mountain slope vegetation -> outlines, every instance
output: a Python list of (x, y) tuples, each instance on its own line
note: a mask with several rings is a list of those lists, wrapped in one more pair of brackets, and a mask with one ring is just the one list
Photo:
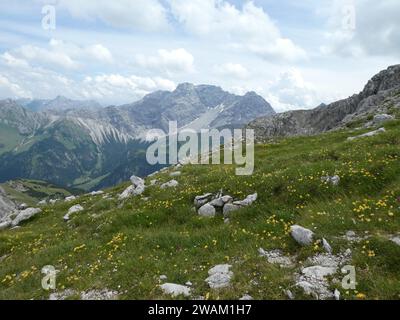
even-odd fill
[[(299, 246), (290, 235), (290, 226), (296, 224), (312, 230), (318, 238), (327, 239), (335, 255), (351, 249), (349, 264), (355, 267), (357, 279), (356, 289), (343, 289), (340, 284), (341, 272), (330, 276), (329, 290), (339, 289), (342, 299), (400, 299), (399, 282), (400, 246), (393, 241), (400, 229), (400, 120), (393, 120), (384, 124), (386, 131), (373, 136), (348, 141), (348, 137), (357, 136), (372, 129), (345, 129), (307, 137), (280, 138), (268, 143), (256, 145), (255, 171), (252, 176), (235, 176), (234, 165), (186, 165), (180, 168), (171, 168), (146, 179), (146, 190), (142, 195), (120, 200), (117, 196), (129, 185), (125, 183), (107, 190), (100, 196), (84, 195), (71, 202), (61, 202), (51, 206), (44, 206), (42, 212), (16, 229), (0, 231), (0, 299), (47, 299), (54, 292), (69, 299), (80, 299), (81, 293), (91, 290), (109, 290), (116, 293), (117, 299), (151, 299), (168, 298), (160, 288), (160, 275), (166, 275), (170, 283), (182, 284), (191, 281), (191, 298), (214, 299), (238, 299), (247, 293), (256, 299), (288, 299), (287, 290), (297, 299), (312, 299), (296, 285), (296, 276), (307, 263), (308, 259), (324, 251), (321, 241), (316, 241), (310, 246)], [(208, 192), (215, 193), (221, 190), (239, 200), (257, 191), (259, 197), (252, 205), (231, 213), (228, 224), (220, 213), (213, 218), (200, 217), (193, 208), (193, 198)], [(219, 290), (211, 289), (205, 281), (210, 268), (223, 262), (232, 265), (233, 277), (229, 287)], [(270, 262), (259, 254), (259, 248), (266, 250), (280, 249), (286, 257), (293, 257), (295, 263), (286, 269)], [(57, 289), (52, 293), (41, 289), (41, 267), (52, 264), (57, 270)], [(174, 177), (180, 184), (174, 188), (161, 189), (159, 185), (172, 179), (169, 173), (180, 170), (181, 176)], [(68, 223), (62, 218), (73, 204), (80, 204), (84, 210), (73, 215)], [(329, 175), (340, 176), (340, 183), (334, 186), (320, 178)], [(350, 231), (354, 232), (354, 241), (345, 236)], [(398, 111), (392, 115), (399, 117)]]

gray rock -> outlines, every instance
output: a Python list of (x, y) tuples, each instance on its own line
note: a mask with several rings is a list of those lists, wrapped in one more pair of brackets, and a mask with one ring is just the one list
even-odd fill
[(223, 209), (223, 213), (224, 217), (229, 217), (230, 213), (236, 211), (240, 209), (241, 207), (238, 205), (228, 203), (224, 205)]
[(234, 205), (243, 206), (241, 207), (249, 206), (254, 203), (257, 199), (258, 195), (257, 193), (250, 195), (246, 197), (247, 198), (241, 201), (234, 201), (233, 203)]
[(298, 225), (292, 225), (290, 229), (292, 237), (293, 237), (296, 242), (303, 246), (311, 245), (313, 241), (314, 235), (314, 233), (310, 230), (302, 227)]
[(130, 180), (133, 186), (137, 187), (145, 184), (144, 180), (142, 178), (132, 175), (130, 178)]
[(69, 196), (65, 198), (66, 203), (67, 202), (70, 202), (76, 200), (76, 197), (72, 195), (73, 196)]
[(42, 201), (38, 202), (38, 205), (46, 205), (47, 204), (47, 200), (40, 200)]
[(284, 292), (286, 295), (290, 300), (294, 300), (295, 298), (294, 294), (290, 291), (292, 290), (286, 289), (288, 290), (284, 290)]
[(325, 238), (323, 238), (322, 241), (323, 247), (326, 252), (330, 254), (332, 253), (332, 248)]
[(106, 289), (102, 289), (104, 290), (91, 290), (84, 292), (81, 293), (81, 300), (87, 300), (91, 301), (100, 300), (117, 300), (119, 295), (118, 292)]
[(170, 173), (170, 177), (177, 177), (181, 176), (181, 172), (179, 171), (174, 171), (176, 172), (172, 172)]
[(69, 221), (70, 219), (71, 214), (73, 214), (79, 212), (84, 211), (84, 208), (80, 205), (78, 204), (73, 206), (68, 210), (67, 214), (63, 217), (64, 221)]
[(98, 191), (92, 191), (90, 194), (91, 196), (95, 196), (104, 194), (104, 191), (100, 190)]
[(199, 208), (198, 213), (200, 216), (207, 217), (214, 217), (216, 213), (216, 209), (211, 205), (207, 203), (208, 204), (206, 204)]
[(12, 220), (10, 219), (5, 219), (4, 221), (0, 222), (0, 231), (4, 230), (8, 228), (12, 225)]
[(188, 281), (185, 283), (186, 286), (191, 287), (193, 285), (192, 282)]
[(71, 289), (66, 289), (66, 290), (59, 292), (55, 292), (50, 294), (49, 299), (50, 300), (65, 300), (77, 294), (76, 291), (75, 291)]
[(165, 183), (160, 186), (161, 189), (172, 188), (173, 188), (179, 185), (178, 181), (175, 180), (171, 180)]
[(327, 176), (321, 177), (321, 181), (324, 182), (332, 184), (334, 186), (335, 186), (339, 185), (340, 181), (340, 177), (337, 175), (333, 175), (335, 176)]
[(212, 289), (219, 289), (228, 287), (233, 276), (233, 272), (230, 271), (231, 265), (225, 264), (220, 264), (222, 265), (217, 265), (208, 271), (209, 277), (205, 280)]
[(254, 300), (253, 297), (247, 294), (244, 295), (238, 300), (243, 301), (249, 301)]
[(334, 296), (335, 300), (339, 301), (340, 299), (340, 295), (341, 295), (339, 290), (337, 289), (335, 289), (334, 294)]
[(233, 201), (233, 198), (231, 196), (227, 195), (226, 196), (222, 196), (215, 199), (210, 202), (209, 204), (215, 207), (219, 207), (219, 208), (223, 207), (226, 203), (229, 203)]
[(189, 297), (191, 289), (187, 286), (176, 284), (170, 283), (166, 283), (160, 286), (164, 294), (170, 295), (173, 297), (177, 297), (182, 295), (185, 297)]
[(41, 209), (37, 208), (29, 208), (19, 212), (19, 213), (12, 222), (11, 226), (14, 227), (18, 225), (22, 222), (30, 219), (39, 213), (43, 212), (42, 211)]
[(358, 139), (367, 137), (371, 137), (377, 135), (381, 133), (386, 132), (385, 128), (380, 128), (378, 129), (373, 131), (360, 135), (352, 137), (350, 137), (346, 140), (351, 141)]
[(294, 260), (292, 257), (283, 255), (282, 251), (281, 250), (277, 250), (265, 251), (265, 250), (261, 248), (260, 247), (258, 251), (260, 255), (261, 256), (267, 258), (267, 261), (272, 264), (277, 264), (281, 267), (292, 267), (294, 264)]
[(396, 244), (400, 246), (400, 236), (395, 236), (394, 238), (393, 236), (390, 240)]
[(374, 124), (377, 125), (381, 124), (385, 122), (390, 121), (396, 119), (392, 116), (387, 114), (378, 114), (374, 116), (373, 121)]
[[(17, 212), (17, 207), (15, 203), (9, 198), (3, 188), (0, 185), (0, 222), (4, 219), (10, 217), (13, 213)], [(21, 208), (20, 210), (27, 209), (25, 208)]]
[(397, 94), (400, 82), (400, 65), (394, 65), (374, 76), (366, 85), (363, 91), (346, 99), (337, 101), (325, 106), (320, 106), (311, 110), (300, 110), (290, 111), (271, 116), (264, 116), (249, 123), (248, 128), (255, 129), (256, 140), (265, 140), (280, 136), (311, 135), (345, 127), (348, 123), (363, 119), (368, 115), (372, 113), (376, 113), (380, 108), (384, 109), (386, 105), (398, 105), (400, 100)]
[(160, 275), (159, 280), (164, 281), (168, 279), (166, 275)]
[(19, 205), (18, 208), (20, 210), (24, 210), (28, 208), (28, 205), (25, 203), (23, 203)]
[(195, 197), (194, 201), (194, 205), (198, 208), (209, 202), (212, 198), (213, 194), (211, 193), (206, 193), (206, 194), (198, 196)]

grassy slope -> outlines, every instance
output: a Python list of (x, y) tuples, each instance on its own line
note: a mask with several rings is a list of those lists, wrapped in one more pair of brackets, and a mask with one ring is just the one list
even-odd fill
[(0, 155), (4, 153), (8, 152), (12, 150), (23, 140), (23, 136), (20, 135), (17, 129), (11, 127), (3, 123), (0, 123)]
[(62, 199), (66, 197), (71, 195), (72, 193), (77, 194), (79, 190), (67, 190), (49, 183), (41, 181), (33, 180), (22, 179), (14, 181), (14, 183), (18, 183), (24, 187), (27, 190), (23, 192), (14, 189), (9, 183), (5, 183), (1, 184), (1, 185), (10, 198), (14, 200), (18, 203), (25, 203), (32, 206), (36, 205), (40, 201), (46, 199), (46, 200), (53, 199)]
[[(17, 230), (0, 232), (0, 256), (9, 255), (0, 264), (0, 298), (35, 299), (47, 298), (49, 294), (41, 289), (41, 267), (50, 264), (58, 268), (58, 290), (70, 288), (78, 290), (110, 288), (121, 292), (121, 299), (150, 299), (163, 297), (158, 287), (160, 274), (167, 274), (169, 282), (184, 283), (189, 280), (193, 283), (193, 294), (213, 299), (222, 298), (237, 299), (247, 292), (257, 299), (286, 299), (282, 289), (290, 289), (296, 293), (296, 298), (306, 298), (294, 287), (293, 273), (301, 266), (291, 269), (281, 269), (258, 256), (257, 248), (272, 249), (279, 248), (290, 254), (297, 254), (300, 262), (321, 250), (320, 246), (301, 249), (288, 234), (289, 225), (296, 223), (312, 229), (330, 242), (335, 253), (351, 247), (353, 254), (352, 264), (356, 266), (358, 286), (356, 291), (341, 292), (345, 299), (355, 299), (361, 292), (368, 299), (400, 299), (400, 247), (388, 240), (387, 236), (400, 231), (400, 213), (396, 199), (400, 194), (400, 121), (395, 121), (386, 125), (387, 132), (375, 137), (349, 142), (345, 138), (365, 131), (342, 131), (313, 137), (285, 139), (275, 144), (256, 146), (256, 167), (254, 175), (249, 177), (235, 177), (233, 166), (185, 166), (177, 179), (181, 184), (174, 190), (161, 190), (156, 186), (147, 188), (143, 196), (128, 200), (118, 208), (119, 201), (86, 196), (75, 201), (85, 207), (85, 211), (75, 216), (69, 224), (64, 223), (62, 217), (73, 203), (62, 203), (45, 208), (43, 213)], [(217, 192), (220, 188), (240, 199), (257, 190), (259, 198), (253, 206), (235, 213), (230, 224), (224, 224), (222, 215), (211, 219), (198, 218), (191, 209), (194, 196), (207, 192)], [(220, 291), (210, 291), (204, 280), (210, 267), (225, 262), (232, 264), (235, 276), (231, 288)], [(353, 230), (362, 235), (367, 232), (372, 237), (360, 243), (348, 243), (340, 238), (347, 230)], [(338, 187), (323, 184), (319, 178), (326, 174), (339, 174), (342, 179)], [(115, 195), (124, 189), (126, 184), (107, 191)], [(162, 181), (169, 181), (168, 173), (161, 173), (158, 178)], [(146, 203), (142, 197), (151, 197)]]

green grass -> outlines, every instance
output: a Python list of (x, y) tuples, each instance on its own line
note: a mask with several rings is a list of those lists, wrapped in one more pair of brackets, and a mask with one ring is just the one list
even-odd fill
[(12, 151), (23, 139), (23, 136), (20, 135), (17, 129), (6, 125), (6, 124), (0, 122), (0, 155), (4, 153)]
[[(72, 194), (78, 194), (83, 192), (77, 189), (66, 190), (66, 189), (43, 181), (22, 179), (11, 182), (13, 184), (7, 183), (0, 184), (5, 191), (9, 197), (18, 203), (25, 203), (32, 206), (37, 204), (40, 200), (59, 199), (63, 199), (68, 196)], [(12, 185), (18, 184), (23, 187), (25, 191), (16, 190)]]
[[(156, 186), (148, 187), (142, 196), (130, 199), (121, 204), (116, 197), (129, 183), (107, 190), (115, 198), (108, 200), (97, 197), (83, 196), (76, 201), (84, 207), (85, 211), (74, 216), (69, 224), (64, 223), (62, 217), (74, 203), (61, 203), (44, 208), (44, 212), (25, 224), (19, 229), (0, 232), (0, 256), (7, 256), (0, 264), (0, 299), (47, 299), (49, 294), (41, 288), (41, 267), (53, 264), (59, 272), (57, 279), (58, 291), (69, 288), (79, 291), (108, 288), (120, 292), (120, 299), (154, 299), (165, 298), (159, 288), (159, 275), (166, 274), (169, 282), (184, 284), (189, 279), (193, 284), (193, 296), (204, 296), (210, 299), (237, 299), (247, 292), (257, 299), (286, 299), (283, 289), (292, 289), (298, 299), (308, 298), (295, 288), (293, 274), (300, 268), (281, 269), (258, 256), (258, 248), (281, 249), (288, 254), (296, 254), (301, 261), (321, 251), (320, 247), (300, 248), (288, 234), (289, 226), (296, 223), (311, 229), (328, 240), (336, 253), (350, 248), (353, 252), (351, 264), (357, 268), (357, 291), (342, 292), (344, 298), (353, 299), (365, 295), (366, 299), (400, 299), (400, 247), (388, 240), (388, 236), (400, 231), (400, 211), (397, 199), (400, 195), (400, 121), (394, 121), (386, 125), (387, 132), (374, 137), (348, 142), (347, 137), (365, 132), (342, 131), (315, 136), (283, 139), (277, 143), (257, 145), (255, 171), (251, 177), (235, 176), (234, 165), (183, 166), (177, 189), (163, 190)], [(258, 191), (259, 198), (253, 206), (241, 210), (232, 215), (231, 224), (224, 224), (222, 216), (208, 219), (198, 217), (192, 210), (194, 196), (208, 192), (216, 192), (221, 189), (239, 199)], [(212, 292), (204, 281), (209, 268), (220, 263), (233, 264), (234, 279), (230, 288)], [(359, 243), (349, 243), (340, 237), (350, 229), (361, 235), (369, 234), (370, 238)], [(339, 186), (326, 185), (320, 178), (328, 174), (337, 174), (342, 178)], [(162, 182), (170, 180), (167, 172), (156, 177)], [(142, 197), (151, 197), (145, 202)]]

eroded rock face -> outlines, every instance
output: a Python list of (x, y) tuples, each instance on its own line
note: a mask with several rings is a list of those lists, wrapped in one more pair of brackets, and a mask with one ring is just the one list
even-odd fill
[(297, 243), (303, 246), (311, 245), (313, 243), (314, 233), (310, 230), (302, 227), (298, 225), (292, 225), (290, 231), (292, 236)]
[(217, 265), (212, 268), (208, 271), (209, 276), (205, 281), (207, 282), (211, 289), (219, 289), (228, 287), (233, 276), (233, 272), (230, 271), (231, 265), (225, 264), (220, 264), (222, 265)]
[(181, 295), (186, 296), (184, 297), (189, 297), (191, 289), (187, 286), (176, 284), (170, 283), (166, 283), (160, 286), (160, 287), (164, 294), (170, 295), (173, 297), (177, 297)]
[(348, 98), (330, 104), (326, 106), (320, 106), (312, 110), (302, 110), (290, 111), (272, 116), (258, 118), (249, 124), (248, 127), (255, 130), (256, 138), (260, 140), (268, 139), (279, 136), (308, 135), (316, 134), (344, 127), (350, 122), (364, 118), (368, 115), (375, 113), (384, 114), (392, 106), (400, 107), (400, 98), (397, 94), (400, 88), (400, 65), (395, 65), (377, 74), (368, 82), (363, 91)]
[(311, 266), (302, 268), (300, 274), (297, 275), (296, 280), (296, 285), (304, 290), (305, 293), (314, 297), (314, 298), (323, 300), (326, 299), (337, 298), (338, 292), (332, 292), (329, 288), (328, 276), (332, 276), (338, 272), (340, 267), (347, 263), (351, 257), (351, 251), (349, 250), (339, 255), (334, 255), (326, 253), (324, 254), (318, 254), (308, 259), (305, 263)]
[(11, 215), (16, 212), (17, 208), (14, 202), (9, 199), (6, 194), (4, 190), (0, 186), (0, 221), (1, 223), (3, 219), (7, 218)]

